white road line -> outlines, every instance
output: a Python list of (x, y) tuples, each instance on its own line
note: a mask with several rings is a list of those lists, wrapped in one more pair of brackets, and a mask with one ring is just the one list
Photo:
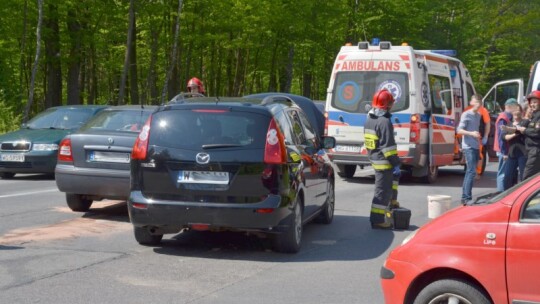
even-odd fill
[(55, 189), (51, 189), (38, 191), (25, 192), (12, 194), (4, 195), (0, 195), (0, 199), (3, 198), (20, 196), (37, 194), (42, 193), (48, 192), (52, 192), (59, 191), (56, 187)]

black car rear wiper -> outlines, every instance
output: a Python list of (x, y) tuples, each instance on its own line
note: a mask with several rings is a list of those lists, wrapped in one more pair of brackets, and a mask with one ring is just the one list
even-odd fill
[(244, 145), (236, 144), (204, 144), (203, 146), (202, 144), (202, 149), (214, 149), (219, 148), (236, 147), (240, 147)]

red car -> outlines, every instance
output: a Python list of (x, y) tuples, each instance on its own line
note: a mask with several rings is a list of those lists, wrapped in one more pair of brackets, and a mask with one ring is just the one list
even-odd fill
[(473, 204), (456, 208), (437, 218), (412, 233), (396, 248), (388, 256), (381, 270), (381, 281), (386, 304), (407, 303), (421, 304), (434, 303), (467, 303), (471, 304), (498, 303), (526, 304), (540, 303), (540, 173), (506, 191), (480, 197)]

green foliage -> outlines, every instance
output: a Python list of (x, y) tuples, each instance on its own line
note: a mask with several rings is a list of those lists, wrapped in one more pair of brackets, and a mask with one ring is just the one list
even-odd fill
[[(540, 59), (537, 38), (540, 34), (540, 1), (504, 0), (465, 0), (443, 1), (415, 0), (341, 0), (335, 1), (313, 0), (184, 0), (180, 20), (180, 32), (175, 69), (169, 83), (168, 97), (184, 90), (188, 79), (195, 76), (203, 80), (209, 95), (232, 96), (261, 92), (270, 89), (283, 92), (288, 84), (292, 93), (307, 94), (314, 99), (324, 99), (335, 55), (343, 44), (377, 37), (397, 45), (405, 42), (418, 49), (455, 49), (470, 71), (478, 91), (483, 94), (494, 82), (508, 78), (527, 78), (531, 64)], [(56, 55), (61, 65), (62, 103), (66, 104), (68, 68), (73, 59), (69, 54), (74, 38), (80, 41), (81, 72), (79, 76), (82, 103), (116, 103), (126, 50), (129, 1), (91, 0), (87, 1), (59, 0), (46, 3), (46, 7), (53, 4), (57, 7), (60, 52)], [(28, 94), (30, 69), (35, 55), (36, 41), (37, 10), (35, 0), (9, 0), (0, 2), (0, 105), (4, 106), (0, 116), (0, 131), (17, 127)], [(157, 103), (170, 65), (178, 0), (144, 0), (136, 2), (136, 42), (138, 85), (144, 103)], [(43, 51), (37, 76), (33, 114), (44, 109), (50, 77), (46, 63), (53, 58)], [(82, 26), (77, 37), (71, 36), (66, 24), (74, 19)], [(45, 21), (42, 31), (45, 38), (51, 30)]]

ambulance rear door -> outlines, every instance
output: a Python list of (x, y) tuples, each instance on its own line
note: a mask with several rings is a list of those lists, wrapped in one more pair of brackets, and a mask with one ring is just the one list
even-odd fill
[(427, 78), (429, 84), (430, 102), (430, 111), (429, 132), (430, 136), (429, 141), (430, 155), (428, 168), (430, 176), (437, 173), (432, 171), (437, 170), (437, 167), (452, 164), (454, 157), (455, 131), (454, 102), (454, 92), (448, 59), (442, 57), (426, 55), (425, 60), (428, 72)]
[(498, 159), (496, 153), (493, 149), (494, 144), (495, 126), (496, 119), (501, 112), (504, 111), (504, 103), (510, 98), (514, 98), (523, 106), (524, 102), (524, 84), (523, 79), (511, 79), (509, 80), (501, 81), (492, 86), (483, 99), (483, 106), (489, 111), (491, 120), (491, 125), (488, 143), (488, 147), (487, 151), (490, 161), (497, 161)]

